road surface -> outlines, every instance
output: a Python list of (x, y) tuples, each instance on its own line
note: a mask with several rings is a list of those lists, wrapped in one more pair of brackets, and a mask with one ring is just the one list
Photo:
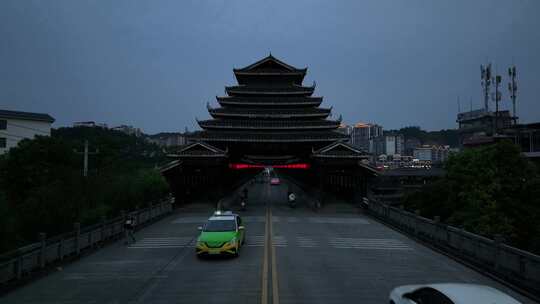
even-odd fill
[(434, 282), (463, 282), (489, 285), (507, 293), (524, 303), (535, 303), (504, 286), (442, 255), (422, 246), (403, 235), (362, 214), (354, 207), (347, 205), (329, 205), (317, 213), (306, 207), (300, 198), (298, 209), (290, 209), (286, 203), (286, 185), (272, 186), (266, 183), (251, 185), (248, 210), (241, 213), (246, 224), (247, 241), (238, 258), (197, 259), (194, 250), (194, 243), (198, 234), (197, 228), (212, 212), (213, 204), (188, 206), (180, 209), (170, 216), (136, 234), (137, 242), (130, 247), (118, 242), (10, 293), (0, 298), (0, 303), (164, 303), (387, 303), (390, 290), (398, 285)]

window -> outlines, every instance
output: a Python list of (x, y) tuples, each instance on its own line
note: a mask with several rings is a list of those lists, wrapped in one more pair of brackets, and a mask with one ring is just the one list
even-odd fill
[(418, 304), (454, 304), (451, 300), (439, 291), (435, 289), (427, 287), (428, 288), (422, 288), (408, 294), (405, 294), (404, 297), (409, 299), (413, 301)]
[(7, 128), (7, 120), (0, 120), (0, 130), (6, 130)]
[(236, 229), (236, 223), (234, 219), (230, 220), (209, 220), (206, 225), (204, 229), (205, 232), (218, 232), (235, 231)]
[(0, 137), (0, 148), (6, 148), (6, 138), (4, 138)]

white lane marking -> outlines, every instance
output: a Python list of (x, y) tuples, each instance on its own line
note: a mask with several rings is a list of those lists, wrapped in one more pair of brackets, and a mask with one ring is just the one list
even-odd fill
[(250, 247), (260, 247), (264, 246), (265, 240), (265, 236), (263, 235), (256, 235), (250, 236), (252, 235), (247, 235), (246, 237), (246, 241), (245, 246)]
[(144, 238), (128, 246), (129, 249), (160, 249), (175, 248), (179, 248), (190, 247), (191, 242), (193, 238), (191, 237), (167, 237), (165, 238)]
[(200, 224), (205, 223), (208, 219), (208, 217), (193, 216), (190, 216), (186, 217), (180, 217), (170, 222), (173, 224)]

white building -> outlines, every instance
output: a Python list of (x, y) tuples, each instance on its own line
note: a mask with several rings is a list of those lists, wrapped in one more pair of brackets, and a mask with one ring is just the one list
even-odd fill
[(111, 129), (114, 130), (122, 132), (128, 135), (133, 135), (137, 137), (139, 137), (143, 134), (140, 128), (136, 128), (132, 126), (128, 125), (122, 125), (118, 126)]
[(75, 122), (73, 123), (73, 127), (99, 127), (107, 129), (108, 127), (108, 125), (104, 123), (97, 123), (93, 121), (81, 121), (79, 122)]
[(423, 161), (430, 161), (434, 163), (440, 163), (445, 162), (448, 158), (450, 150), (449, 146), (421, 146), (423, 147), (418, 147), (413, 150), (413, 154), (414, 158)]
[(167, 147), (176, 146), (180, 146), (184, 145), (188, 143), (187, 137), (188, 133), (170, 132), (164, 132), (153, 135), (149, 135), (147, 138), (148, 142), (154, 143), (160, 146)]
[(51, 126), (55, 119), (47, 114), (2, 110), (0, 110), (0, 154), (3, 154), (13, 147), (17, 146), (20, 141), (24, 139), (32, 139), (37, 135), (46, 136), (50, 136)]
[(414, 159), (417, 159), (421, 161), (431, 161), (432, 159), (432, 148), (430, 147), (418, 147), (413, 150), (413, 155)]
[(395, 135), (386, 135), (375, 137), (373, 140), (373, 153), (376, 155), (386, 154), (387, 155), (394, 155), (396, 154), (403, 155), (404, 149), (404, 140), (403, 135), (399, 134)]

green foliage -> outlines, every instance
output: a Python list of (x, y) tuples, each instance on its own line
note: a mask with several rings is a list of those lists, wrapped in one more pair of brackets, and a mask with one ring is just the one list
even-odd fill
[[(70, 231), (74, 222), (80, 221), (83, 225), (97, 222), (103, 216), (111, 217), (118, 215), (121, 210), (129, 210), (144, 206), (165, 196), (169, 189), (164, 179), (153, 167), (165, 161), (164, 155), (157, 146), (147, 143), (142, 139), (119, 132), (98, 128), (63, 128), (53, 131), (51, 137), (38, 137), (33, 140), (23, 140), (6, 155), (0, 158), (0, 253), (36, 240), (38, 232), (45, 232), (50, 236)], [(91, 152), (98, 148), (100, 153), (89, 156), (89, 173), (86, 178), (82, 176), (83, 156), (75, 151), (83, 151), (85, 139), (89, 141)]]
[(414, 193), (406, 197), (404, 202), (407, 209), (420, 209), (423, 216), (432, 217), (439, 214), (441, 219), (451, 225), (462, 227), (469, 231), (490, 237), (499, 234), (512, 244), (523, 249), (540, 252), (540, 244), (538, 236), (540, 232), (540, 225), (537, 220), (540, 215), (540, 176), (536, 167), (520, 154), (519, 147), (509, 142), (504, 141), (491, 146), (475, 149), (470, 149), (451, 156), (446, 165), (447, 172), (446, 177), (435, 183), (426, 187), (422, 191)]

